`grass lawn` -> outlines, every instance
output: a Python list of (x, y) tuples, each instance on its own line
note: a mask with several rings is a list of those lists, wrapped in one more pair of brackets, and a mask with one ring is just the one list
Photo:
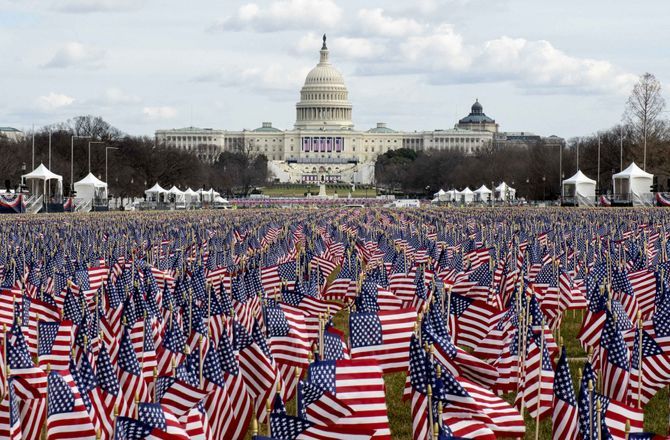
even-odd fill
[[(308, 190), (308, 186), (292, 186), (294, 185), (287, 186), (279, 185), (277, 186), (270, 186), (262, 188), (263, 195), (274, 197), (301, 197)], [(350, 187), (346, 185), (337, 187), (328, 185), (326, 187), (326, 191), (328, 195), (333, 195), (337, 190), (337, 193), (340, 198), (347, 197), (350, 191)], [(352, 197), (365, 197), (372, 198), (376, 197), (376, 190), (373, 188), (368, 188), (366, 194), (366, 189), (357, 187), (355, 191), (352, 193)], [(317, 195), (319, 192), (319, 185), (311, 185), (309, 188), (312, 195)]]
[[(405, 373), (396, 373), (385, 376), (386, 392), (386, 400), (391, 431), (393, 440), (412, 440), (412, 423), (409, 403), (402, 400), (405, 378)], [(578, 370), (584, 365), (583, 358), (587, 356), (579, 344), (576, 338), (581, 327), (582, 311), (568, 311), (564, 317), (561, 329), (561, 336), (568, 352), (568, 357), (578, 359), (570, 363), (571, 371), (576, 392), (578, 392)], [(667, 432), (670, 406), (667, 388), (660, 391), (645, 407), (645, 431), (650, 431), (665, 436)], [(333, 317), (336, 327), (344, 331), (348, 335), (348, 311), (344, 310)], [(540, 422), (539, 438), (545, 440), (551, 440), (551, 416)], [(535, 420), (530, 418), (525, 414), (526, 434), (525, 439), (535, 439)], [(503, 396), (505, 400), (513, 404), (516, 395), (512, 393)], [(295, 408), (295, 403), (291, 402), (286, 405), (291, 408), (289, 414), (294, 414)], [(262, 426), (264, 434), (266, 427)]]

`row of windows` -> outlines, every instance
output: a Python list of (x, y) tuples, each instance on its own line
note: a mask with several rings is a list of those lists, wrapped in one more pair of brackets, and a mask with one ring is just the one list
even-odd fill
[(181, 135), (179, 136), (168, 136), (165, 138), (169, 141), (216, 141), (216, 138), (215, 138), (211, 136), (201, 136)]
[(346, 92), (334, 93), (317, 93), (303, 92), (301, 99), (304, 100), (347, 100)]

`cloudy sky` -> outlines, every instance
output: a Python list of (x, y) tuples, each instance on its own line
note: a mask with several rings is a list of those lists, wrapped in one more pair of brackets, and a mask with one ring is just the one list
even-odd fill
[(495, 118), (506, 131), (525, 131), (569, 137), (589, 134), (618, 123), (633, 82), (645, 70), (654, 73), (663, 82), (665, 98), (670, 101), (670, 59), (668, 55), (670, 0), (623, 1), (451, 0), (370, 1), (310, 0), (0, 0), (0, 124), (24, 129), (59, 122), (80, 114), (100, 115), (126, 133), (151, 135), (155, 129), (194, 126), (230, 129), (255, 128), (266, 120), (281, 128), (291, 128), (296, 116), (294, 108), (305, 75), (318, 60), (321, 34), (327, 33), (332, 63), (344, 73), (354, 110), (354, 124), (364, 130), (383, 120), (395, 129), (418, 130), (452, 127), (478, 97), (486, 113)]

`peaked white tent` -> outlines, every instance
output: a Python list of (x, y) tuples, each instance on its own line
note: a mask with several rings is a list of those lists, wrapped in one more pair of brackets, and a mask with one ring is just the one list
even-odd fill
[(482, 185), (481, 187), (474, 191), (474, 196), (476, 201), (485, 202), (489, 201), (491, 196), (492, 196), (492, 191), (485, 186), (487, 185)]
[[(40, 163), (40, 165), (28, 174), (22, 175), (22, 180), (24, 184), (32, 182), (31, 188), (33, 191), (33, 195), (42, 195), (46, 197), (51, 196), (60, 198), (62, 195), (62, 176), (56, 174), (49, 170), (44, 164)], [(50, 186), (49, 182), (53, 180), (56, 182), (56, 186), (55, 191), (50, 191)]]
[(612, 176), (613, 181), (614, 195), (614, 200), (626, 201), (631, 202), (635, 205), (650, 204), (653, 197), (650, 187), (653, 183), (653, 175), (641, 169), (633, 162), (624, 170)]
[(187, 204), (191, 204), (199, 202), (200, 198), (199, 194), (195, 191), (193, 190), (189, 187), (184, 192), (184, 194), (185, 200)]
[(157, 202), (164, 198), (167, 191), (163, 188), (157, 183), (153, 187), (145, 191), (147, 201), (152, 201)]
[(516, 190), (508, 185), (504, 181), (495, 188), (495, 196), (497, 200), (506, 201), (515, 199)]
[(458, 193), (460, 197), (460, 201), (464, 203), (469, 203), (473, 202), (474, 198), (474, 192), (468, 187), (467, 187)]
[(447, 192), (448, 201), (456, 201), (459, 195), (460, 194), (458, 190), (454, 189), (452, 189), (448, 191)]
[(574, 201), (575, 204), (580, 205), (587, 205), (591, 206), (595, 203), (596, 181), (583, 174), (581, 170), (578, 170), (573, 176), (562, 181), (562, 196), (564, 200)]
[(434, 197), (432, 201), (433, 203), (449, 201), (449, 197), (448, 192), (447, 192), (442, 189), (439, 190), (439, 191), (434, 194)]
[(216, 191), (212, 188), (209, 189), (211, 190), (198, 190), (198, 195), (199, 193), (201, 197), (201, 201), (204, 203), (213, 203), (215, 200), (216, 196), (220, 196), (220, 193)]
[(96, 176), (89, 172), (89, 174), (79, 181), (74, 183), (74, 188), (77, 195), (76, 199), (82, 201), (97, 200), (107, 200), (108, 196), (108, 188), (107, 184), (96, 177)]

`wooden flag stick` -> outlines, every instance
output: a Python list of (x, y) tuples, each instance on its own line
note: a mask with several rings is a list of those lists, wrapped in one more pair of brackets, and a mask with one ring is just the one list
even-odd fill
[(539, 375), (539, 383), (538, 388), (536, 417), (535, 420), (536, 424), (535, 435), (535, 440), (539, 440), (540, 413), (541, 408), (542, 386), (542, 379), (543, 371), (542, 366), (544, 358), (544, 326), (545, 322), (543, 317), (540, 332), (540, 352)]

